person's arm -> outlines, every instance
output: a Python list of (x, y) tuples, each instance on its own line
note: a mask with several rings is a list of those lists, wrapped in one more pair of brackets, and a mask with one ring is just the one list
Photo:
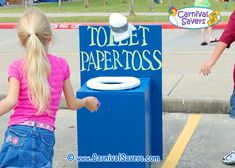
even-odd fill
[(200, 71), (200, 73), (201, 73), (205, 76), (209, 75), (212, 67), (216, 62), (223, 52), (228, 45), (229, 44), (227, 44), (223, 42), (218, 42), (218, 43), (210, 59), (204, 64), (203, 65)]
[(7, 96), (2, 100), (0, 102), (0, 117), (10, 111), (16, 104), (18, 100), (19, 91), (20, 87), (19, 81), (16, 78), (12, 77), (9, 80), (9, 84)]
[(86, 97), (82, 99), (76, 99), (75, 95), (74, 94), (73, 89), (71, 85), (70, 78), (69, 78), (64, 81), (64, 83), (63, 90), (67, 105), (68, 108), (72, 110), (76, 110), (81, 108), (85, 106), (86, 108), (92, 112), (97, 110), (99, 106), (99, 101), (94, 97)]
[(216, 62), (223, 52), (226, 47), (229, 48), (230, 44), (232, 44), (234, 42), (235, 38), (235, 12), (234, 10), (230, 17), (230, 19), (222, 34), (216, 47), (211, 57), (201, 68), (200, 73), (202, 73), (204, 76), (209, 75), (212, 67)]

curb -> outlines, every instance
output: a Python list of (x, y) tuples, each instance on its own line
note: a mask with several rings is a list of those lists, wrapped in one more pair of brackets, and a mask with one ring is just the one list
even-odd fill
[[(189, 98), (185, 99), (181, 98), (163, 98), (163, 102), (162, 109), (163, 112), (176, 113), (198, 113), (217, 114), (228, 114), (230, 108), (228, 100), (221, 99), (206, 99), (208, 98), (203, 99)], [(67, 109), (66, 102), (64, 97), (62, 97), (60, 102), (59, 109)], [(0, 95), (0, 100), (4, 98), (7, 95), (1, 94)]]
[(186, 98), (188, 99), (180, 98), (163, 98), (163, 111), (165, 112), (169, 112), (192, 113), (198, 113), (217, 114), (226, 114), (228, 113), (230, 108), (229, 101), (230, 100), (220, 99), (216, 99), (206, 98), (202, 99), (198, 98), (199, 99), (193, 98)]
[[(108, 23), (52, 23), (51, 25), (53, 29), (78, 29), (80, 25), (108, 25)], [(183, 29), (178, 27), (177, 27), (168, 22), (137, 22), (133, 22), (133, 24), (153, 25), (162, 25), (162, 28), (165, 29)], [(16, 27), (16, 23), (0, 23), (0, 29), (15, 29)], [(212, 29), (224, 29), (226, 27), (227, 23), (228, 22), (221, 22), (212, 27), (214, 28)]]

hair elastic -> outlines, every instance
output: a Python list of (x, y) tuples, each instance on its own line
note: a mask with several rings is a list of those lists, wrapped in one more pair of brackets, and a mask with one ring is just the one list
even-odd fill
[(35, 35), (37, 33), (33, 32), (28, 34), (30, 34), (30, 37), (31, 35)]

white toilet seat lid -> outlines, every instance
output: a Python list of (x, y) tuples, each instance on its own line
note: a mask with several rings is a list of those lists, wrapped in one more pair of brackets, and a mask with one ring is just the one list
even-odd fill
[(116, 77), (99, 77), (93, 78), (89, 80), (88, 80), (86, 84), (88, 88), (98, 90), (122, 90), (131, 89), (139, 86), (140, 84), (140, 80), (138, 78), (132, 77), (118, 77), (114, 76)]

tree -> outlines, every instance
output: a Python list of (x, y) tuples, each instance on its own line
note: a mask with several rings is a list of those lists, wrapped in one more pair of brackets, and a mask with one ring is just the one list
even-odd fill
[(154, 2), (155, 4), (154, 0), (148, 0), (149, 2), (149, 10), (152, 11), (154, 10)]
[(129, 13), (130, 17), (131, 15), (135, 15), (134, 8), (134, 0), (129, 0)]
[(108, 0), (104, 0), (104, 5), (108, 5)]
[(84, 4), (85, 8), (88, 8), (88, 0), (84, 0)]
[(26, 10), (31, 7), (33, 6), (33, 0), (24, 0), (25, 4), (25, 10)]
[[(88, 8), (88, 0), (84, 0), (84, 4), (85, 8)], [(108, 5), (108, 0), (104, 0), (104, 5)]]
[(62, 10), (61, 1), (62, 0), (57, 1), (59, 2), (59, 10), (61, 11)]

